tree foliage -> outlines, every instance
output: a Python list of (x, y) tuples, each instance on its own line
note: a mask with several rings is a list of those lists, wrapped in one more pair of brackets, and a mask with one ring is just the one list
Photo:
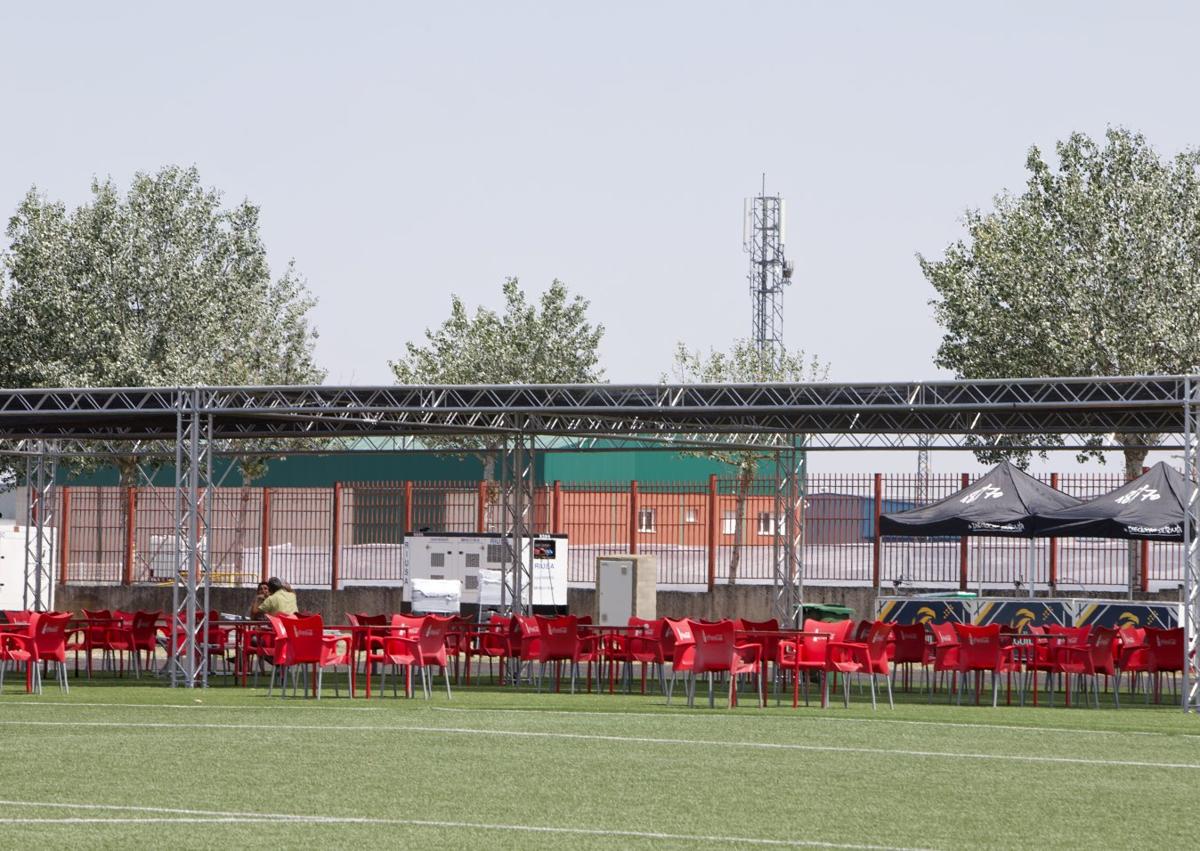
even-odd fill
[(0, 283), (0, 387), (58, 387), (316, 383), (324, 378), (312, 355), (316, 334), (307, 317), (314, 302), (292, 264), (273, 280), (259, 230), (259, 209), (248, 200), (224, 209), (219, 191), (204, 187), (195, 168), (167, 167), (154, 174), (137, 173), (124, 195), (110, 180), (92, 182), (90, 201), (72, 210), (32, 188), (20, 203), (6, 230), (11, 244), (3, 257), (3, 279)]
[[(671, 372), (662, 379), (664, 383), (723, 383), (746, 384), (776, 382), (815, 382), (827, 379), (829, 367), (815, 356), (809, 358), (803, 350), (793, 351), (764, 352), (751, 339), (738, 339), (727, 352), (711, 350), (706, 354), (689, 348), (682, 342), (678, 343)], [(736, 582), (740, 561), (747, 500), (760, 462), (771, 454), (760, 451), (711, 449), (695, 453), (732, 466), (737, 478), (734, 542), (729, 569), (729, 583)]]
[[(1200, 151), (1186, 151), (1169, 160), (1161, 158), (1140, 134), (1110, 128), (1102, 145), (1078, 132), (1056, 146), (1059, 167), (1052, 169), (1035, 146), (1028, 152), (1026, 189), (1021, 195), (1001, 194), (991, 212), (967, 211), (967, 238), (951, 244), (940, 261), (918, 257), (922, 270), (939, 295), (932, 303), (945, 332), (934, 362), (964, 378), (1170, 374), (1195, 372), (1200, 356)], [(1127, 472), (1139, 473), (1146, 451), (1130, 447), (1125, 450)], [(1120, 442), (1143, 442), (1144, 436), (1116, 436)], [(1022, 463), (1029, 453), (1015, 453)]]
[[(555, 279), (536, 303), (531, 303), (516, 278), (508, 278), (503, 285), (504, 307), (500, 313), (481, 306), (471, 315), (462, 299), (452, 294), (450, 316), (436, 329), (426, 329), (424, 345), (408, 341), (405, 356), (389, 363), (398, 384), (505, 384), (594, 383), (604, 380), (598, 351), (605, 327), (587, 320), (588, 301), (577, 295), (571, 296), (564, 283)], [(489, 436), (430, 438), (427, 442), (445, 448), (479, 451), (489, 472), (500, 440)]]

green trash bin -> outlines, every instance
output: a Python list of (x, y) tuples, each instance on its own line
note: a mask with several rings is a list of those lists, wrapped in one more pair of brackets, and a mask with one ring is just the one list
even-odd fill
[(803, 604), (803, 619), (811, 619), (824, 622), (832, 622), (841, 621), (853, 618), (854, 610), (848, 607), (823, 604)]

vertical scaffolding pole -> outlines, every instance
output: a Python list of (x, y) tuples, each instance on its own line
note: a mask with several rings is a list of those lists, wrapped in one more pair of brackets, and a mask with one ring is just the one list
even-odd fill
[[(800, 623), (802, 619), (804, 571), (804, 516), (802, 503), (805, 490), (805, 454), (801, 437), (793, 436), (789, 447), (778, 453), (776, 467), (775, 505), (777, 519), (775, 525), (776, 544), (774, 548), (776, 555), (773, 582), (773, 613), (782, 625)], [(778, 542), (782, 528), (783, 542)]]
[(55, 486), (57, 457), (51, 444), (38, 440), (36, 453), (26, 457), (26, 514), (23, 607), (28, 610), (47, 611), (53, 607), (53, 579), (55, 544), (54, 528), (56, 519), (56, 491)]
[(173, 615), (171, 629), (171, 686), (206, 687), (208, 680), (208, 656), (206, 615), (210, 604), (211, 574), (211, 538), (206, 529), (212, 495), (212, 416), (203, 410), (200, 389), (181, 391), (177, 404), (176, 464), (175, 471), (176, 571), (173, 586)]
[(533, 437), (523, 430), (504, 442), (501, 454), (501, 480), (504, 517), (501, 539), (508, 543), (502, 565), (502, 602), (511, 613), (526, 615), (532, 613), (533, 583), (531, 555), (527, 546), (531, 536), (535, 498), (535, 462)]
[(1184, 604), (1185, 648), (1182, 697), (1183, 712), (1200, 712), (1200, 689), (1196, 669), (1200, 647), (1200, 543), (1195, 534), (1200, 525), (1200, 496), (1194, 483), (1197, 472), (1197, 445), (1200, 422), (1200, 381), (1193, 377), (1185, 379), (1184, 386), (1185, 393), (1184, 476), (1187, 483), (1187, 507), (1184, 525), (1185, 560), (1184, 565)]

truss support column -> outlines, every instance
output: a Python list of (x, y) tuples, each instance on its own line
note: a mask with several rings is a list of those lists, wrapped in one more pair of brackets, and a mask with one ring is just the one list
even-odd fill
[(1185, 380), (1184, 432), (1184, 475), (1188, 485), (1184, 529), (1185, 556), (1184, 569), (1184, 597), (1185, 655), (1182, 696), (1183, 711), (1200, 713), (1200, 687), (1196, 667), (1200, 657), (1200, 556), (1200, 542), (1195, 533), (1200, 527), (1200, 495), (1193, 484), (1200, 461), (1197, 455), (1200, 426), (1200, 378), (1192, 377)]
[(27, 610), (46, 611), (53, 607), (53, 573), (55, 562), (56, 489), (57, 457), (51, 444), (45, 441), (38, 441), (36, 453), (27, 456), (26, 471), (26, 516), (23, 606)]
[(210, 605), (211, 571), (211, 538), (206, 529), (212, 501), (212, 416), (204, 411), (199, 388), (180, 392), (177, 410), (177, 421), (175, 479), (176, 569), (173, 587), (173, 612), (171, 630), (171, 686), (206, 687), (208, 680), (208, 656), (206, 616)]
[(773, 584), (773, 614), (782, 625), (800, 623), (802, 619), (804, 571), (804, 523), (803, 500), (806, 487), (806, 457), (801, 436), (793, 436), (789, 447), (778, 453), (776, 466), (775, 513), (775, 540), (773, 550), (775, 554)]
[(502, 566), (502, 601), (511, 614), (526, 615), (532, 614), (533, 598), (533, 583), (531, 554), (528, 550), (536, 502), (534, 444), (533, 437), (522, 429), (505, 443), (501, 455), (502, 500), (504, 504), (504, 519), (501, 537), (509, 543)]

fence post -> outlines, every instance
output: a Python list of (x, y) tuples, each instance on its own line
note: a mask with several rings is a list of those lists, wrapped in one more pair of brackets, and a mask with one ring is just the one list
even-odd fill
[(132, 486), (126, 488), (126, 513), (123, 580), (121, 584), (128, 586), (133, 583), (134, 563), (134, 545), (136, 522), (137, 490)]
[(882, 473), (874, 473), (874, 480), (873, 540), (873, 564), (872, 581), (874, 589), (879, 589), (881, 581), (881, 532), (880, 525), (882, 509)]
[(488, 497), (488, 482), (482, 479), (478, 484), (477, 492), (476, 533), (484, 533), (486, 530), (486, 512)]
[[(968, 587), (968, 537), (963, 535), (960, 539), (960, 563), (959, 590), (966, 591)], [(970, 475), (964, 472), (961, 477), (961, 486), (964, 490), (970, 485)]]
[(404, 482), (405, 520), (405, 527), (403, 531), (404, 535), (408, 535), (412, 533), (413, 529), (413, 482), (410, 480)]
[(335, 482), (333, 487), (332, 522), (331, 578), (331, 591), (339, 591), (341, 552), (342, 488), (341, 482)]
[(60, 490), (61, 494), (61, 514), (59, 520), (59, 580), (61, 585), (67, 584), (68, 578), (69, 548), (69, 538), (71, 514), (70, 501), (71, 491), (69, 486), (62, 486)]
[(636, 480), (631, 480), (629, 488), (629, 502), (630, 506), (629, 517), (629, 552), (635, 555), (638, 551), (637, 544), (639, 503), (638, 484)]
[[(1140, 591), (1144, 593), (1149, 593), (1149, 573), (1150, 543), (1148, 539), (1143, 539), (1140, 544)], [(1149, 467), (1143, 466), (1142, 471), (1143, 474), (1149, 472)]]
[[(1058, 539), (1052, 536), (1049, 540), (1049, 554), (1048, 577), (1049, 594), (1053, 595), (1057, 586), (1058, 570)], [(1059, 482), (1059, 473), (1051, 473), (1050, 480), (1050, 487), (1057, 489)]]
[(270, 574), (270, 553), (269, 548), (271, 533), (271, 489), (265, 486), (262, 491), (261, 526), (261, 571), (260, 582), (266, 582)]
[(563, 508), (561, 482), (558, 480), (554, 480), (552, 488), (551, 523), (551, 528), (552, 534), (557, 535), (563, 534), (564, 521), (562, 509)]
[(717, 562), (719, 547), (719, 504), (718, 481), (716, 474), (710, 474), (708, 495), (707, 518), (708, 525), (707, 532), (707, 585), (710, 592), (714, 591), (716, 582)]

